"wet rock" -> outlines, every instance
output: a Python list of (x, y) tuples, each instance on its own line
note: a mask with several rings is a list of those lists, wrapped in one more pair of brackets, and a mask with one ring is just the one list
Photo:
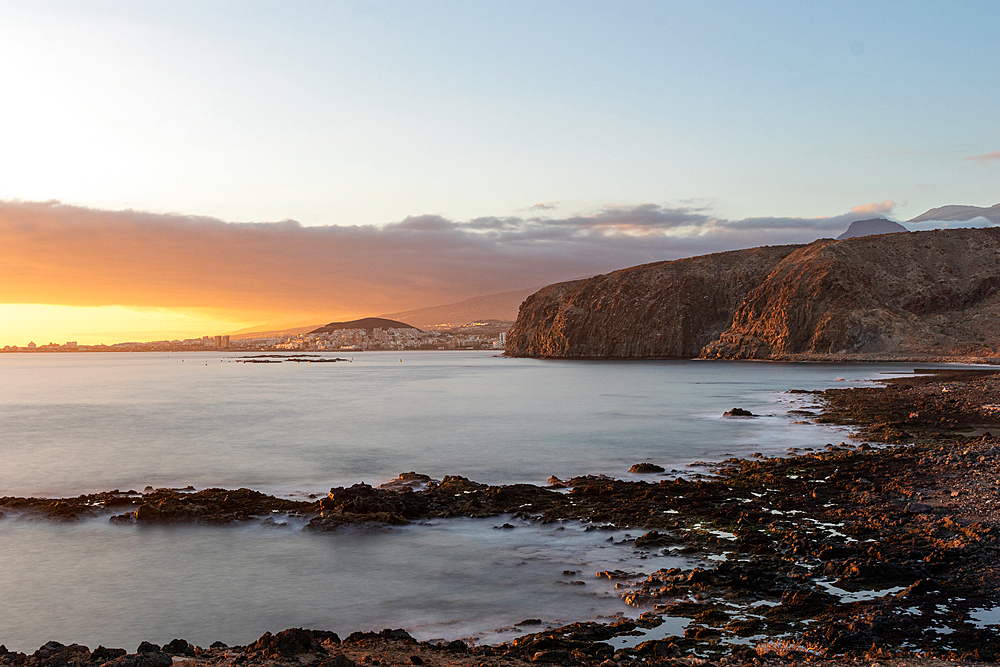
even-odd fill
[(389, 491), (361, 483), (348, 488), (342, 487), (331, 488), (328, 497), (318, 501), (319, 515), (310, 522), (305, 529), (315, 531), (330, 531), (347, 524), (370, 523), (390, 525), (402, 525), (425, 513), (427, 508), (427, 501), (421, 496), (408, 489), (400, 492)]
[(403, 629), (384, 629), (380, 632), (355, 632), (348, 636), (344, 641), (346, 643), (363, 643), (367, 641), (378, 640), (390, 640), (401, 641), (409, 643), (417, 643), (408, 632)]
[(127, 655), (119, 657), (109, 662), (104, 663), (106, 667), (171, 667), (173, 661), (171, 656), (162, 652), (148, 652), (131, 655)]
[(930, 512), (934, 509), (929, 505), (916, 502), (911, 502), (906, 505), (904, 509), (905, 512), (911, 514), (921, 514)]
[(643, 576), (641, 573), (624, 571), (615, 569), (617, 570), (607, 570), (598, 572), (596, 576), (598, 579), (603, 578), (611, 580), (624, 580), (637, 577), (638, 576)]
[(100, 645), (91, 653), (90, 660), (93, 663), (102, 663), (110, 661), (123, 656), (127, 655), (127, 651), (122, 648), (110, 648)]
[(34, 657), (45, 658), (65, 648), (65, 645), (57, 641), (52, 640), (44, 644), (38, 649), (37, 649), (33, 655)]
[(423, 488), (433, 480), (429, 475), (421, 474), (412, 471), (402, 473), (395, 479), (380, 485), (379, 489), (398, 492), (406, 490), (410, 490), (415, 491)]
[(670, 537), (655, 530), (647, 532), (635, 539), (634, 545), (637, 547), (645, 547), (666, 546), (676, 543), (677, 540)]
[(531, 658), (531, 662), (554, 664), (569, 664), (577, 662), (569, 651), (561, 650), (549, 650), (545, 651), (539, 651), (533, 654)]
[(701, 641), (705, 640), (714, 639), (723, 635), (720, 631), (712, 628), (702, 627), (689, 627), (685, 629), (685, 637)]
[(666, 472), (664, 467), (648, 462), (633, 464), (628, 471), (635, 474), (648, 474)]
[(136, 650), (136, 654), (141, 654), (158, 652), (162, 649), (160, 646), (147, 641), (142, 641)]
[(460, 640), (455, 640), (450, 642), (446, 646), (447, 650), (453, 653), (464, 653), (468, 652), (468, 647), (465, 643)]
[[(336, 654), (321, 662), (319, 667), (356, 667), (357, 663), (353, 661), (343, 654)], [(414, 662), (414, 658), (420, 659), (419, 656), (410, 656), (411, 664), (421, 664), (423, 663)]]
[(664, 639), (662, 640), (651, 640), (639, 643), (634, 650), (635, 654), (642, 657), (661, 658), (676, 658), (682, 656), (682, 652), (672, 639)]
[(732, 409), (723, 413), (723, 417), (732, 418), (753, 418), (758, 416), (748, 410), (741, 408), (736, 407)]
[(914, 596), (924, 595), (938, 589), (937, 583), (929, 579), (920, 579), (915, 582), (896, 595), (897, 599), (905, 599)]
[(195, 651), (195, 647), (190, 644), (185, 640), (181, 639), (175, 639), (162, 647), (161, 650), (166, 653), (173, 655), (193, 657), (196, 655)]
[(335, 633), (297, 628), (291, 628), (280, 632), (276, 635), (266, 632), (252, 644), (247, 646), (247, 653), (255, 654), (267, 659), (278, 659), (292, 657), (318, 650), (322, 642), (338, 643), (339, 639)]

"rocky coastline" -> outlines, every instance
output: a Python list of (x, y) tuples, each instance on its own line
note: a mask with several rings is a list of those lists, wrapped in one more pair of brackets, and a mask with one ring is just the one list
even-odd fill
[[(801, 392), (815, 404), (792, 416), (851, 427), (853, 441), (772, 458), (733, 459), (718, 463), (710, 476), (663, 476), (659, 482), (625, 481), (596, 475), (551, 481), (548, 487), (529, 485), (490, 486), (452, 475), (436, 480), (411, 472), (378, 489), (364, 484), (332, 489), (328, 496), (308, 501), (287, 500), (245, 489), (115, 491), (72, 498), (0, 498), (0, 510), (8, 519), (70, 521), (106, 516), (116, 524), (201, 523), (219, 525), (254, 521), (281, 528), (290, 514), (308, 520), (307, 531), (335, 531), (350, 524), (395, 525), (428, 518), (513, 516), (539, 522), (579, 520), (594, 527), (633, 528), (632, 548), (649, 553), (676, 552), (701, 560), (701, 567), (643, 572), (606, 571), (597, 575), (615, 580), (624, 602), (642, 613), (638, 619), (545, 628), (526, 618), (520, 638), (498, 646), (417, 642), (402, 630), (352, 634), (342, 640), (330, 631), (294, 629), (266, 635), (246, 647), (195, 647), (180, 639), (165, 646), (141, 645), (136, 652), (49, 643), (32, 654), (9, 652), (0, 646), (0, 665), (147, 667), (211, 665), (517, 665), (525, 663), (627, 667), (632, 665), (855, 664), (930, 664), (996, 661), (1000, 650), (1000, 371), (938, 370), (882, 381), (881, 386)], [(658, 630), (671, 617), (687, 619), (683, 634), (668, 635)], [(614, 639), (632, 637), (627, 647)]]

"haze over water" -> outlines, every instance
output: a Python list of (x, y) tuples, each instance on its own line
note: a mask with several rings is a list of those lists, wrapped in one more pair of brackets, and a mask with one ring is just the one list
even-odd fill
[[(846, 434), (830, 427), (797, 424), (785, 411), (810, 399), (781, 392), (857, 383), (887, 370), (909, 372), (913, 365), (836, 365), (685, 361), (592, 362), (507, 359), (483, 352), (355, 354), (352, 362), (317, 364), (241, 364), (234, 354), (0, 354), (1, 495), (70, 495), (116, 488), (141, 490), (144, 486), (247, 487), (280, 493), (319, 492), (360, 481), (378, 484), (408, 469), (433, 475), (458, 474), (492, 485), (600, 472), (627, 478), (630, 464), (649, 460), (667, 467), (841, 441)], [(300, 522), (279, 531), (253, 524), (236, 528), (114, 526), (101, 519), (66, 525), (22, 520), (12, 512), (0, 525), (1, 644), (30, 652), (49, 639), (135, 648), (140, 640), (248, 643), (263, 633), (300, 625), (340, 632), (404, 626), (421, 639), (477, 636), (485, 641), (511, 635), (491, 632), (529, 617), (562, 623), (622, 612), (636, 614), (593, 576), (602, 568), (651, 569), (681, 564), (674, 556), (637, 561), (631, 547), (606, 543), (609, 532), (586, 532), (579, 523), (540, 526), (516, 522), (516, 530), (492, 530), (508, 518), (443, 521), (373, 532), (353, 530), (321, 535), (302, 533)], [(720, 413), (737, 405), (767, 416), (754, 420), (723, 420)], [(576, 577), (587, 586), (561, 585)]]
[[(647, 459), (668, 466), (793, 445), (820, 445), (841, 437), (825, 427), (795, 427), (775, 402), (778, 391), (842, 385), (833, 378), (875, 377), (882, 366), (685, 361), (572, 362), (503, 358), (489, 352), (348, 354), (353, 362), (258, 364), (235, 363), (240, 354), (0, 354), (0, 413), (4, 435), (4, 464), (0, 471), (0, 495), (67, 495), (147, 486), (246, 487), (270, 491), (326, 492), (330, 486), (365, 482), (379, 484), (409, 469), (439, 477), (456, 473), (484, 483), (543, 482), (551, 475), (562, 477), (588, 473), (625, 474), (631, 464)], [(736, 406), (780, 416), (751, 421), (719, 419), (722, 412)]]

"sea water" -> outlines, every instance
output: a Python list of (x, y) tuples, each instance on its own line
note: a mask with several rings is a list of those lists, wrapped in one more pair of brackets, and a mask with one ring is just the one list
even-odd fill
[[(912, 371), (912, 364), (845, 365), (699, 361), (554, 361), (504, 358), (489, 352), (342, 353), (348, 362), (252, 364), (226, 353), (0, 354), (0, 495), (68, 496), (105, 490), (152, 487), (245, 487), (297, 497), (363, 481), (376, 485), (410, 469), (439, 478), (454, 473), (485, 483), (544, 482), (551, 475), (606, 474), (618, 477), (656, 479), (627, 473), (633, 463), (648, 461), (683, 471), (690, 462), (821, 446), (846, 439), (844, 430), (802, 422), (787, 410), (812, 406), (813, 397), (784, 391), (864, 384), (884, 373)], [(684, 564), (675, 557), (642, 558), (616, 534), (586, 530), (578, 523), (537, 525), (514, 521), (515, 530), (495, 530), (510, 518), (438, 521), (378, 531), (354, 529), (319, 535), (306, 533), (293, 521), (288, 528), (114, 526), (101, 519), (65, 525), (31, 520), (10, 512), (0, 526), (0, 643), (17, 650), (32, 650), (48, 639), (134, 648), (140, 640), (247, 643), (262, 633), (297, 626), (349, 631), (404, 626), (419, 638), (498, 640), (518, 634), (513, 624), (528, 617), (554, 624), (641, 611), (624, 607), (610, 583), (595, 578), (600, 569), (651, 570)], [(750, 420), (722, 419), (721, 412), (738, 406), (763, 416)]]

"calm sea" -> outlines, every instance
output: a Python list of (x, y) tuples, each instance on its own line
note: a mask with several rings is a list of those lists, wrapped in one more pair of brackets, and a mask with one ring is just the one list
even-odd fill
[[(383, 482), (404, 471), (461, 475), (485, 483), (544, 482), (548, 477), (600, 473), (631, 479), (627, 468), (641, 460), (683, 470), (689, 463), (840, 442), (846, 433), (827, 426), (797, 424), (787, 410), (810, 405), (809, 397), (784, 395), (785, 390), (864, 384), (882, 373), (912, 371), (912, 365), (842, 365), (699, 361), (592, 362), (509, 359), (487, 352), (354, 353), (346, 363), (237, 364), (238, 354), (0, 354), (0, 495), (66, 496), (118, 488), (240, 486), (281, 494), (325, 493), (331, 486)], [(133, 651), (140, 640), (247, 643), (263, 633), (300, 625), (341, 632), (402, 626), (421, 639), (469, 637), (490, 641), (512, 636), (511, 624), (532, 616), (555, 624), (617, 613), (632, 614), (594, 574), (609, 567), (649, 570), (681, 562), (670, 557), (638, 562), (630, 550), (576, 524), (493, 530), (504, 519), (440, 521), (383, 531), (310, 535), (297, 529), (113, 526), (98, 520), (69, 525), (23, 520), (11, 513), (0, 524), (0, 645), (31, 651), (47, 640), (121, 646)], [(765, 416), (754, 420), (722, 420), (721, 413), (737, 406)]]

